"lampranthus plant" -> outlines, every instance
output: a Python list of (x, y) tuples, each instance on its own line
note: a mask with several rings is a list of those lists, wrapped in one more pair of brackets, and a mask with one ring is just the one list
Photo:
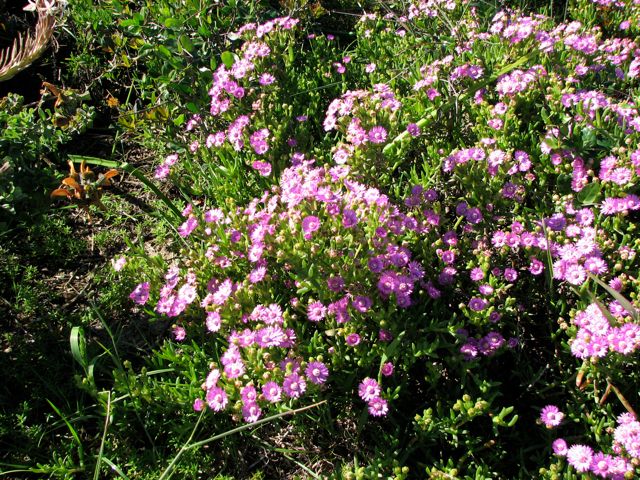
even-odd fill
[[(308, 95), (310, 86), (298, 84), (291, 46), (303, 41), (305, 48), (322, 50), (330, 40), (308, 32), (289, 16), (242, 28), (233, 36), (243, 43), (213, 72), (209, 111), (194, 115), (186, 129), (184, 154), (167, 156), (155, 175), (173, 179), (179, 186), (184, 172), (199, 179), (191, 192), (201, 197), (187, 205), (177, 229), (179, 254), (132, 291), (132, 300), (159, 317), (170, 317), (176, 341), (204, 343), (211, 353), (209, 370), (200, 372), (201, 392), (193, 405), (254, 422), (271, 409), (286, 408), (309, 397), (346, 396), (375, 418), (391, 415), (411, 372), (426, 370), (415, 389), (437, 397), (438, 415), (446, 417), (441, 394), (464, 424), (486, 413), (494, 430), (514, 426), (518, 419), (506, 420), (515, 407), (497, 407), (499, 381), (483, 383), (478, 377), (495, 375), (490, 362), (527, 358), (540, 370), (570, 376), (580, 364), (576, 393), (556, 387), (565, 402), (540, 399), (536, 413), (519, 411), (548, 435), (573, 427), (571, 442), (547, 439), (557, 467), (610, 478), (631, 473), (639, 455), (634, 445), (637, 421), (623, 416), (608, 443), (599, 429), (594, 439), (575, 440), (585, 416), (570, 400), (595, 401), (604, 421), (612, 425), (611, 391), (624, 400), (609, 373), (626, 369), (640, 342), (637, 306), (637, 238), (640, 115), (637, 108), (640, 46), (633, 17), (637, 4), (614, 7), (630, 17), (620, 36), (607, 37), (593, 22), (556, 22), (550, 17), (505, 9), (486, 21), (465, 2), (413, 2), (403, 11), (364, 14), (356, 26), (357, 39), (349, 52), (327, 62), (321, 76), (340, 79), (341, 91), (307, 111), (283, 102), (283, 95)], [(237, 201), (224, 197), (225, 182), (209, 172), (236, 172), (245, 190)], [(420, 428), (443, 441), (452, 427), (429, 418), (420, 416)], [(476, 388), (485, 396), (476, 402), (451, 400), (438, 381), (457, 391), (455, 399), (469, 397), (465, 389)], [(382, 56), (389, 45), (413, 55)], [(602, 14), (602, 4), (579, 1), (580, 6)], [(366, 82), (348, 75), (360, 67)], [(533, 370), (522, 386), (535, 384)], [(428, 47), (442, 43), (442, 52)]]

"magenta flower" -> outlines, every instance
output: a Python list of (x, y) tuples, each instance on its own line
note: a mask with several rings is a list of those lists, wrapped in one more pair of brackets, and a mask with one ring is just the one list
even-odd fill
[[(271, 164), (269, 162), (261, 161), (254, 161), (252, 164), (252, 168), (253, 168), (258, 171), (258, 173), (262, 176), (268, 176), (271, 174), (272, 168)], [(263, 153), (265, 152), (260, 152)]]
[(565, 415), (556, 406), (552, 405), (548, 405), (541, 410), (540, 419), (548, 429), (558, 426), (562, 421)]
[(557, 438), (552, 444), (552, 448), (554, 452), (555, 455), (560, 456), (567, 456), (568, 446), (565, 440), (561, 438)]
[(375, 397), (368, 402), (368, 410), (371, 415), (377, 417), (381, 416), (385, 416), (388, 412), (388, 405), (386, 400), (379, 397)]
[(368, 133), (368, 138), (370, 142), (376, 144), (380, 144), (385, 142), (387, 138), (387, 132), (385, 128), (381, 126), (374, 126)]
[(357, 345), (359, 344), (361, 339), (360, 338), (359, 334), (355, 333), (351, 333), (346, 337), (346, 341), (347, 345), (352, 347)]
[(303, 377), (296, 373), (292, 373), (286, 377), (283, 383), (283, 388), (286, 395), (291, 398), (299, 398), (306, 390), (306, 383)]
[(176, 341), (183, 341), (186, 337), (186, 330), (181, 326), (175, 326), (172, 333)]
[(194, 411), (198, 412), (202, 411), (205, 405), (205, 403), (202, 399), (198, 398), (194, 400), (193, 407)]
[(308, 305), (307, 310), (307, 316), (310, 321), (317, 322), (321, 321), (325, 317), (327, 309), (321, 302), (317, 301)]
[(262, 413), (260, 407), (255, 403), (248, 403), (242, 406), (242, 412), (244, 420), (248, 423), (253, 423), (257, 421), (260, 417)]
[(570, 465), (574, 467), (576, 471), (581, 473), (589, 470), (593, 456), (593, 450), (589, 447), (581, 444), (577, 444), (569, 448), (567, 452), (567, 460)]
[(318, 385), (325, 383), (328, 378), (329, 373), (328, 369), (324, 363), (315, 361), (314, 362), (310, 362), (305, 370), (305, 374), (309, 380), (313, 383)]
[(314, 216), (308, 216), (303, 219), (302, 224), (302, 228), (305, 239), (309, 240), (312, 236), (312, 234), (320, 228), (320, 221), (318, 217)]
[(143, 305), (148, 301), (149, 295), (150, 286), (149, 282), (145, 282), (137, 285), (134, 289), (129, 296), (136, 304)]
[(382, 375), (386, 376), (390, 376), (393, 374), (394, 370), (394, 366), (392, 362), (387, 362), (382, 365), (381, 371)]
[(478, 297), (473, 297), (469, 302), (469, 307), (471, 310), (479, 312), (484, 310), (487, 307), (488, 303), (486, 300)]
[(361, 399), (367, 402), (375, 398), (380, 397), (381, 389), (377, 381), (367, 376), (360, 384), (358, 389), (358, 393)]
[(224, 410), (228, 402), (228, 398), (225, 391), (219, 387), (213, 387), (207, 391), (206, 398), (207, 403), (211, 409), (217, 412)]
[(265, 384), (262, 388), (262, 393), (265, 399), (271, 403), (277, 402), (281, 400), (281, 396), (282, 390), (278, 384), (274, 381), (270, 381)]

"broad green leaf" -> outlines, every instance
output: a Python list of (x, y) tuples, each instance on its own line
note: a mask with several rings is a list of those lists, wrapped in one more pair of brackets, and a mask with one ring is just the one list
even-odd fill
[(231, 68), (233, 66), (234, 62), (234, 57), (232, 53), (228, 51), (226, 51), (221, 54), (221, 59), (223, 63), (227, 68)]

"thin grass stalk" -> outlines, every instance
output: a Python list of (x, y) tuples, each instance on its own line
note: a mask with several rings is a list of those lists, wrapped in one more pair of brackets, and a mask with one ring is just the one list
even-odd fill
[(285, 416), (292, 415), (311, 409), (326, 403), (326, 399), (319, 402), (303, 407), (273, 415), (262, 419), (252, 423), (248, 423), (225, 432), (194, 443), (190, 443), (194, 436), (205, 411), (202, 412), (188, 440), (172, 460), (159, 479), (160, 480), (167, 480), (171, 476), (176, 464), (182, 455), (189, 450), (203, 446), (209, 443), (226, 437), (244, 430), (257, 427), (261, 425)]

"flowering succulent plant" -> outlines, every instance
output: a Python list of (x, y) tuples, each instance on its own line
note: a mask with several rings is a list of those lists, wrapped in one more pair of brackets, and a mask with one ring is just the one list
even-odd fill
[[(640, 43), (630, 36), (606, 38), (593, 24), (576, 20), (556, 24), (550, 17), (504, 9), (486, 23), (465, 1), (411, 2), (405, 12), (363, 15), (356, 28), (357, 40), (347, 56), (330, 49), (330, 38), (307, 33), (305, 46), (335, 58), (306, 78), (317, 87), (302, 85), (290, 52), (302, 26), (289, 16), (241, 28), (235, 35), (244, 42), (213, 71), (209, 111), (194, 116), (185, 129), (189, 153), (168, 156), (155, 173), (180, 183), (180, 172), (239, 172), (244, 190), (237, 200), (220, 197), (227, 184), (213, 175), (200, 177), (202, 197), (187, 206), (177, 230), (181, 254), (166, 263), (164, 272), (137, 285), (130, 298), (154, 315), (172, 318), (175, 341), (206, 343), (209, 367), (201, 372), (193, 409), (228, 413), (253, 423), (271, 409), (284, 409), (309, 397), (347, 396), (374, 417), (388, 417), (420, 368), (419, 392), (438, 397), (440, 381), (460, 394), (448, 414), (439, 397), (433, 400), (440, 421), (430, 408), (416, 420), (420, 430), (442, 441), (460, 441), (455, 430), (479, 416), (489, 416), (494, 433), (516, 424), (515, 406), (499, 407), (498, 382), (478, 379), (494, 375), (489, 363), (528, 356), (541, 365), (540, 377), (559, 356), (563, 373), (582, 363), (577, 384), (582, 393), (586, 371), (599, 408), (606, 403), (597, 382), (624, 398), (607, 373), (626, 362), (640, 345), (637, 306), (637, 231), (640, 119), (637, 104)], [(617, 479), (635, 469), (637, 422), (631, 413), (620, 418), (611, 444), (601, 441), (602, 451), (558, 438), (550, 445), (561, 467)], [(579, 421), (578, 408), (552, 405), (539, 409), (539, 422), (554, 432)], [(284, 91), (301, 95), (337, 83), (343, 86), (331, 99), (308, 97), (315, 110), (277, 103)], [(434, 52), (401, 25), (415, 25), (427, 37), (440, 41), (442, 13), (457, 22), (447, 33), (455, 44)], [(382, 54), (386, 44), (414, 52), (416, 56), (391, 58)], [(360, 65), (367, 81), (348, 80)], [(484, 397), (473, 403), (466, 389), (477, 389)], [(551, 355), (535, 359), (534, 347)], [(637, 12), (635, 3), (620, 11)], [(603, 5), (581, 2), (598, 11)]]

